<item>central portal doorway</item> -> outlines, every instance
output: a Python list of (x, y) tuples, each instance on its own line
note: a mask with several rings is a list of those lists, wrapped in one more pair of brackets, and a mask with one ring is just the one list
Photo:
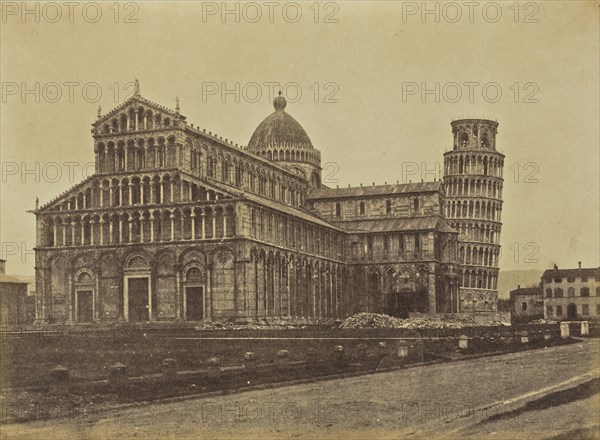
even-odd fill
[(186, 321), (199, 321), (204, 319), (204, 308), (203, 287), (200, 286), (196, 287), (186, 287)]
[(149, 301), (149, 279), (146, 277), (142, 277), (138, 278), (127, 278), (128, 286), (128, 320), (134, 322), (149, 321), (149, 312), (150, 308)]

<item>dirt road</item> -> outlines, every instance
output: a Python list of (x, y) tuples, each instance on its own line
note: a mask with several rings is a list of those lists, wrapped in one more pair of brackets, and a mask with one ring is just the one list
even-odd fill
[(598, 434), (600, 407), (598, 388), (600, 340), (589, 340), (577, 344), (423, 367), (408, 368), (404, 370), (336, 380), (163, 404), (155, 404), (90, 416), (4, 426), (1, 435), (2, 439), (39, 439), (62, 438), (93, 439), (115, 438), (120, 439), (183, 438), (206, 439), (290, 438), (298, 439), (333, 438), (357, 439), (440, 438), (480, 438), (484, 435), (494, 439), (544, 439), (560, 433), (571, 433), (583, 427), (585, 435)]

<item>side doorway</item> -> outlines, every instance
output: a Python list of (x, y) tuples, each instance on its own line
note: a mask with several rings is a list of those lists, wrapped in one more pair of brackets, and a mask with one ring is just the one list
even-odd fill
[(77, 302), (77, 323), (89, 323), (93, 322), (93, 290), (79, 290), (76, 292)]
[(131, 277), (127, 279), (127, 312), (128, 320), (132, 322), (142, 322), (149, 321), (150, 304), (149, 277)]
[(200, 321), (204, 319), (204, 287), (200, 286), (185, 286), (186, 293), (186, 321)]
[(206, 300), (205, 296), (206, 292), (205, 283), (206, 278), (204, 268), (195, 265), (185, 270), (184, 275), (183, 293), (184, 297), (183, 303), (184, 311), (183, 315), (186, 321), (200, 321), (206, 318)]

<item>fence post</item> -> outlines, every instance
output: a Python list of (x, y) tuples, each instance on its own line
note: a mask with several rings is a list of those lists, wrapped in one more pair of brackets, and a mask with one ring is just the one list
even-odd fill
[(279, 350), (277, 353), (277, 365), (282, 369), (287, 369), (289, 366), (289, 351), (287, 350)]
[(164, 359), (162, 364), (163, 370), (163, 377), (167, 379), (172, 380), (176, 378), (177, 374), (177, 367), (178, 363), (176, 359), (171, 358), (167, 358), (165, 359)]
[(317, 351), (316, 349), (311, 347), (307, 350), (306, 355), (306, 367), (309, 368), (316, 368), (318, 365)]
[(55, 392), (68, 392), (69, 374), (69, 370), (60, 364), (50, 370), (50, 379), (52, 383), (52, 390)]
[(207, 372), (208, 378), (215, 379), (219, 377), (220, 375), (220, 359), (217, 357), (212, 357), (207, 360), (208, 371)]
[(333, 347), (334, 355), (334, 366), (338, 368), (342, 368), (345, 366), (346, 362), (344, 350), (344, 347), (341, 345), (337, 345)]
[(560, 324), (560, 328), (561, 338), (564, 339), (569, 338), (570, 334), (569, 327), (569, 322), (561, 322)]
[(255, 352), (246, 352), (244, 356), (245, 364), (245, 369), (250, 372), (254, 372), (257, 368), (257, 357)]
[(581, 324), (581, 336), (589, 336), (589, 322), (587, 321), (582, 321)]
[(403, 340), (398, 343), (398, 350), (397, 355), (400, 359), (404, 359), (408, 357), (409, 349), (408, 350), (408, 345), (405, 340), (404, 342)]
[(119, 362), (109, 367), (109, 380), (111, 384), (115, 387), (119, 387), (126, 383), (128, 379), (128, 370), (127, 366)]
[(463, 334), (464, 335), (459, 336), (459, 348), (462, 349), (468, 349), (468, 336)]

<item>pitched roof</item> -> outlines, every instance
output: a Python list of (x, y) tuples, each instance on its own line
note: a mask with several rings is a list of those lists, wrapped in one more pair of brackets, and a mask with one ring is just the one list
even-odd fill
[(322, 219), (322, 218), (307, 210), (301, 209), (274, 201), (252, 193), (246, 192), (243, 197), (248, 200), (275, 210), (277, 210), (289, 215), (295, 216), (307, 221), (317, 224), (324, 227), (336, 230), (344, 229), (339, 226), (328, 222)]
[(558, 269), (559, 268), (545, 270), (541, 278), (545, 278), (562, 277), (564, 278), (569, 277), (582, 277), (580, 276), (588, 277), (600, 277), (600, 267), (594, 268)]
[(4, 274), (0, 274), (0, 283), (8, 283), (25, 284), (29, 284), (28, 282), (13, 276)]
[(371, 219), (354, 221), (332, 222), (338, 227), (350, 233), (362, 233), (397, 232), (421, 230), (436, 230), (442, 232), (459, 233), (449, 225), (446, 220), (438, 216), (428, 216), (426, 217), (396, 218), (386, 219)]
[(542, 287), (529, 287), (525, 288), (518, 288), (510, 291), (510, 296), (523, 295), (542, 295), (543, 291)]
[(346, 197), (359, 197), (379, 195), (390, 195), (429, 192), (436, 192), (440, 190), (442, 186), (442, 181), (435, 181), (433, 182), (425, 182), (379, 185), (342, 188), (325, 188), (315, 189), (309, 194), (307, 198), (312, 200), (317, 199), (339, 198)]
[(62, 200), (71, 194), (76, 192), (77, 188), (79, 188), (83, 186), (99, 176), (100, 175), (94, 174), (87, 177), (83, 180), (64, 191), (57, 196), (52, 199), (39, 207), (38, 211), (44, 211), (49, 209), (53, 205)]

